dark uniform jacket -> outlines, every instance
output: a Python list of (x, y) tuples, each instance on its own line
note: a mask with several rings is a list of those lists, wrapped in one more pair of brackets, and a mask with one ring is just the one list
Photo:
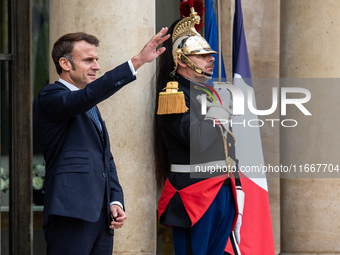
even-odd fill
[[(221, 129), (218, 125), (213, 126), (213, 120), (205, 120), (205, 115), (201, 115), (201, 103), (197, 100), (197, 96), (201, 95), (209, 88), (203, 84), (195, 83), (181, 76), (178, 77), (179, 86), (179, 91), (183, 91), (188, 111), (182, 114), (177, 114), (161, 115), (157, 116), (162, 137), (168, 156), (170, 163), (174, 165), (190, 165), (218, 161), (225, 161), (226, 157)], [(159, 203), (159, 215), (162, 224), (183, 227), (190, 227), (201, 217), (190, 212), (197, 210), (192, 208), (188, 211), (188, 204), (184, 197), (190, 196), (192, 199), (192, 194), (197, 192), (207, 194), (207, 190), (203, 190), (205, 186), (210, 192), (212, 189), (210, 185), (215, 187), (214, 191), (210, 193), (209, 197), (204, 197), (197, 196), (197, 207), (203, 207), (206, 209), (198, 208), (199, 214), (204, 213), (216, 195), (223, 182), (212, 178), (207, 178), (207, 174), (193, 176), (189, 173), (181, 173), (171, 172), (163, 190)], [(234, 138), (229, 134), (227, 137), (229, 147), (227, 154), (237, 162), (235, 155)], [(236, 201), (235, 179), (231, 178), (231, 182), (234, 188), (234, 196)], [(240, 185), (239, 178), (236, 185)]]

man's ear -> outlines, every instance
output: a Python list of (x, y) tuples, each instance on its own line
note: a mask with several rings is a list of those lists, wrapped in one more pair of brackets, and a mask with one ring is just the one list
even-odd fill
[(68, 61), (65, 57), (61, 57), (59, 60), (59, 64), (61, 68), (65, 71), (69, 71), (71, 69), (71, 65), (70, 61)]
[(187, 66), (185, 63), (178, 58), (177, 57), (177, 61), (178, 65), (182, 67), (182, 68), (186, 68)]

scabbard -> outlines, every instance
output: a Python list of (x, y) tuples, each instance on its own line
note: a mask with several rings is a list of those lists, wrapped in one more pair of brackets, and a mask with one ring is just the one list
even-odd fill
[(233, 249), (235, 255), (241, 255), (241, 253), (237, 243), (236, 240), (235, 235), (233, 230), (230, 235), (230, 239)]

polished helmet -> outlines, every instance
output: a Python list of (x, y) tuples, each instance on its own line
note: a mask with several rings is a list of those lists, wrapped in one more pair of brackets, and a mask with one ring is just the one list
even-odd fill
[(178, 67), (178, 58), (192, 69), (198, 73), (203, 74), (207, 76), (211, 76), (210, 74), (206, 73), (186, 56), (193, 55), (209, 54), (213, 54), (218, 53), (213, 50), (205, 39), (199, 34), (195, 28), (195, 25), (198, 25), (200, 22), (200, 16), (195, 12), (194, 7), (190, 8), (191, 12), (189, 17), (186, 17), (179, 21), (174, 28), (172, 36), (172, 44), (173, 42), (172, 50), (172, 54), (175, 65), (174, 70), (170, 73), (173, 77)]

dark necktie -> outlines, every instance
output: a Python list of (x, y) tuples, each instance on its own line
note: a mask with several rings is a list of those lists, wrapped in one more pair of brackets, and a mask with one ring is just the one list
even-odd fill
[(102, 128), (101, 124), (99, 120), (99, 117), (97, 113), (95, 107), (97, 106), (94, 106), (94, 107), (89, 110), (89, 111), (93, 117), (95, 121), (95, 122), (98, 127), (100, 131), (101, 134), (102, 132)]

